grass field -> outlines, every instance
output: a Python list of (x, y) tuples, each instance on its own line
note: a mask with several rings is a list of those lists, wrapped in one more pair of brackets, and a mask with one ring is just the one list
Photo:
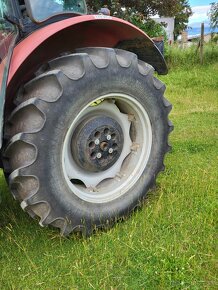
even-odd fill
[(2, 196), (2, 202), (0, 206), (0, 289), (137, 289), (218, 289), (217, 273), (215, 225), (217, 218), (217, 202), (218, 174), (218, 64), (211, 64), (202, 67), (198, 66), (173, 70), (168, 75), (161, 78), (167, 85), (166, 97), (175, 105), (170, 117), (176, 127), (170, 139), (174, 150), (166, 157), (166, 171), (159, 176), (157, 189), (151, 193), (142, 209), (136, 212), (126, 221), (118, 224), (111, 231), (98, 233), (90, 238), (85, 240), (74, 235), (67, 239), (59, 236), (58, 232), (52, 229), (40, 228), (37, 222), (28, 217), (10, 195), (2, 173), (0, 173), (0, 189)]

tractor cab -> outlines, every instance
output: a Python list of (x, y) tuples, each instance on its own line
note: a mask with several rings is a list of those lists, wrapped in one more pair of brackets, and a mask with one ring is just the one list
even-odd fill
[(65, 14), (70, 15), (82, 15), (87, 13), (87, 9), (86, 2), (85, 0), (46, 0), (48, 1), (40, 0), (26, 0), (24, 1), (25, 5), (24, 8), (26, 8), (28, 14), (32, 21), (37, 23), (41, 23), (47, 20), (52, 17)]
[(70, 17), (82, 15), (87, 14), (87, 6), (85, 0), (34, 0), (0, 0), (0, 31), (11, 24), (17, 25), (21, 30), (25, 30), (25, 26), (32, 23), (32, 27), (36, 29), (36, 23), (38, 27), (46, 24), (62, 20)]

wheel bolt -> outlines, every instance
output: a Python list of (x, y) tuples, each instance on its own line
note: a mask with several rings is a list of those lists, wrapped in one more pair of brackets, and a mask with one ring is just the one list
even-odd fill
[(102, 154), (100, 153), (99, 154), (98, 152), (97, 157), (99, 160), (102, 156)]
[(99, 145), (100, 144), (100, 140), (98, 139), (96, 139), (95, 142), (96, 145)]
[(111, 135), (107, 135), (107, 139), (108, 141), (111, 140)]
[(114, 150), (111, 148), (109, 150), (110, 155), (111, 154), (112, 154)]

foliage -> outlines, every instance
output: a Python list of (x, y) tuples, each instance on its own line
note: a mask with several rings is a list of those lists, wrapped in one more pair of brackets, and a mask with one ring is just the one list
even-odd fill
[(215, 3), (214, 1), (212, 4), (211, 2), (211, 7), (209, 13), (210, 22), (211, 28), (213, 28), (214, 29), (218, 27), (218, 2)]
[(149, 19), (149, 18), (141, 22), (138, 16), (139, 15), (135, 15), (131, 17), (131, 22), (135, 25), (137, 26), (147, 34), (151, 37), (153, 37), (164, 36), (166, 39), (166, 33), (163, 27), (164, 24), (162, 25), (156, 22), (152, 19)]
[(166, 0), (162, 1), (158, 0), (134, 0), (136, 1), (128, 0), (102, 0), (104, 1), (98, 0), (88, 0), (87, 2), (90, 7), (97, 11), (101, 6), (106, 5), (111, 9), (112, 13), (117, 13), (120, 17), (120, 13), (122, 16), (122, 8), (125, 7), (127, 11), (127, 13), (137, 12), (141, 13), (146, 17), (157, 14), (157, 13), (161, 16), (174, 16), (183, 8), (188, 6), (187, 0)]
[(0, 206), (0, 264), (1, 270), (0, 281), (1, 289), (103, 289), (162, 289), (167, 290), (194, 289), (217, 289), (217, 262), (216, 258), (217, 240), (217, 169), (218, 141), (217, 137), (218, 119), (218, 101), (217, 97), (218, 83), (218, 67), (216, 63), (203, 67), (190, 65), (189, 69), (183, 67), (171, 70), (168, 76), (161, 76), (161, 80), (167, 84), (166, 96), (173, 104), (173, 110), (170, 117), (176, 127), (170, 138), (173, 146), (173, 152), (166, 157), (166, 171), (160, 175), (155, 191), (151, 192), (142, 209), (137, 211), (126, 221), (119, 223), (112, 229), (106, 232), (99, 232), (90, 238), (81, 239), (74, 235), (69, 238), (60, 238), (57, 231), (53, 229), (40, 228), (37, 221), (32, 220), (21, 209), (18, 201), (14, 201), (8, 190), (3, 176), (0, 171), (0, 192), (2, 196), (2, 202)]
[(214, 43), (218, 44), (218, 34), (216, 33), (211, 33), (211, 42)]
[[(107, 0), (103, 1), (97, 0), (87, 0), (88, 4), (92, 12), (93, 11), (98, 11), (102, 5), (107, 5), (110, 10), (111, 10), (112, 14), (127, 20), (135, 22), (135, 18), (136, 14), (140, 21), (137, 21), (136, 25), (141, 26), (139, 22), (143, 23), (144, 20), (148, 20), (153, 15), (159, 14), (159, 16), (171, 17), (175, 17), (175, 37), (177, 37), (183, 30), (187, 28), (189, 18), (192, 14), (191, 8), (187, 0), (167, 0), (163, 1), (157, 0), (138, 0), (134, 1), (126, 0)], [(149, 25), (152, 23), (150, 22), (147, 24)]]
[(177, 12), (175, 15), (175, 23), (174, 36), (176, 40), (178, 36), (183, 31), (186, 29), (187, 29), (188, 25), (189, 18), (192, 14), (192, 12), (191, 8), (188, 3), (188, 1), (184, 0), (180, 0), (178, 4)]

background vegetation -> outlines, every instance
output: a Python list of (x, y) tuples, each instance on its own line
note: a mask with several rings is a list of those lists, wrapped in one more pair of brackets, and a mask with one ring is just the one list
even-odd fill
[[(176, 44), (176, 43), (172, 46), (166, 44), (165, 42), (165, 48), (164, 55), (167, 62), (168, 66), (170, 69), (181, 68), (186, 69), (190, 69), (191, 66), (195, 66), (199, 64), (200, 62), (200, 53), (198, 45), (198, 42), (195, 42), (196, 45), (192, 45), (189, 47), (184, 49), (182, 48), (182, 44)], [(217, 35), (214, 35), (213, 40), (209, 43), (205, 43), (204, 46), (204, 50), (203, 59), (205, 64), (207, 65), (212, 64), (218, 62), (218, 40)], [(200, 65), (198, 69), (201, 69)]]
[(212, 1), (211, 6), (209, 13), (210, 22), (211, 28), (217, 28), (218, 26), (218, 2), (213, 2)]
[[(162, 1), (158, 0), (134, 0), (136, 1), (128, 0), (89, 0), (87, 1), (90, 12), (97, 12), (103, 5), (107, 5), (110, 10), (112, 15), (122, 18), (134, 23), (135, 25), (142, 26), (141, 28), (151, 37), (156, 36), (161, 36), (162, 34), (156, 35), (159, 30), (161, 30), (161, 25), (159, 24), (154, 25), (153, 20), (149, 17), (156, 15), (168, 17), (175, 17), (175, 29), (174, 31), (175, 35), (175, 39), (188, 25), (188, 18), (192, 15), (192, 11), (188, 0), (166, 0)], [(155, 35), (152, 34), (155, 29), (156, 31)], [(152, 24), (154, 27), (151, 29)], [(158, 26), (160, 27), (158, 31)]]
[(126, 221), (118, 224), (111, 230), (107, 232), (100, 232), (88, 239), (82, 239), (74, 235), (67, 239), (60, 237), (57, 231), (52, 229), (42, 228), (22, 211), (18, 203), (13, 200), (9, 192), (2, 173), (0, 173), (0, 189), (2, 197), (0, 208), (0, 289), (134, 289), (190, 289), (194, 290), (205, 289), (218, 289), (217, 272), (215, 227), (217, 220), (217, 200), (218, 178), (217, 168), (218, 144), (218, 78), (217, 47), (211, 46), (207, 48), (204, 67), (199, 65), (193, 49), (183, 52), (177, 48), (167, 50), (167, 58), (171, 65), (170, 73), (166, 76), (161, 76), (162, 81), (167, 85), (166, 97), (173, 103), (174, 107), (170, 117), (176, 127), (170, 139), (174, 149), (166, 158), (166, 171), (159, 176), (156, 190), (150, 193), (142, 209), (136, 212)]

